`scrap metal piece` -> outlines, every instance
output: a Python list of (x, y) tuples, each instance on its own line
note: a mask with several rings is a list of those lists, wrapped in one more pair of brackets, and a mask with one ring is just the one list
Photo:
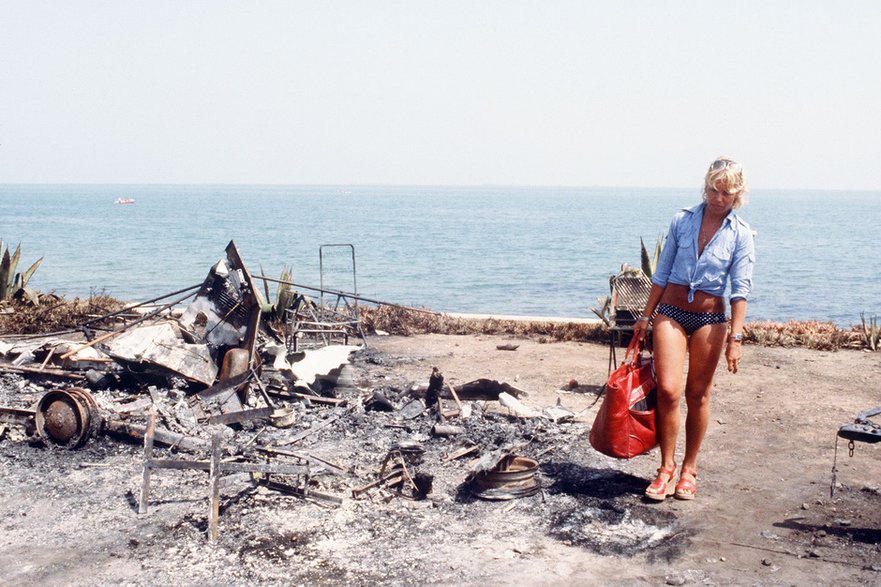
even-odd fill
[(25, 433), (29, 436), (33, 435), (35, 431), (35, 411), (9, 407), (0, 407), (0, 424), (13, 424), (25, 427)]
[(391, 446), (374, 481), (364, 486), (352, 489), (352, 495), (355, 499), (370, 489), (383, 485), (387, 488), (395, 490), (396, 495), (410, 499), (417, 500), (425, 499), (432, 490), (433, 482), (433, 475), (428, 474), (417, 471), (414, 467), (422, 462), (425, 449), (416, 441), (402, 441)]
[(219, 261), (213, 266), (192, 303), (184, 311), (179, 322), (199, 340), (216, 349), (224, 347), (248, 348), (249, 360), (253, 360), (257, 326), (259, 320), (260, 306), (252, 279), (243, 262), (234, 241), (230, 241), (226, 248), (227, 258)]
[(838, 431), (837, 436), (851, 441), (855, 441), (867, 443), (874, 443), (881, 442), (881, 426), (871, 423), (855, 423), (841, 426)]
[(465, 433), (465, 428), (461, 426), (451, 425), (435, 424), (431, 430), (432, 435), (441, 437), (454, 436)]
[(281, 406), (272, 411), (269, 418), (273, 426), (280, 428), (289, 428), (297, 421), (298, 412), (289, 406)]
[(174, 326), (166, 322), (155, 325), (140, 327), (121, 334), (106, 345), (108, 354), (115, 359), (130, 364), (148, 364), (176, 373), (190, 380), (206, 385), (212, 385), (217, 375), (217, 366), (214, 362), (207, 346), (203, 344), (190, 344), (177, 337)]
[(43, 396), (38, 403), (35, 412), (35, 426), (38, 434), (45, 442), (73, 449), (83, 446), (89, 437), (96, 435), (101, 429), (102, 424), (97, 404), (88, 391), (80, 388), (72, 388), (67, 390), (59, 389), (50, 391)]
[(425, 404), (419, 399), (413, 399), (401, 408), (400, 412), (400, 416), (404, 419), (410, 420), (415, 418), (422, 414), (426, 409)]

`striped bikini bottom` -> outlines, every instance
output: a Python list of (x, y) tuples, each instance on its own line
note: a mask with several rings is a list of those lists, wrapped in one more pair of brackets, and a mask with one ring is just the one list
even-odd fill
[(704, 326), (725, 323), (727, 320), (724, 313), (704, 313), (687, 311), (667, 304), (658, 304), (657, 313), (668, 317), (677, 322), (684, 330), (687, 335), (691, 335), (700, 328)]

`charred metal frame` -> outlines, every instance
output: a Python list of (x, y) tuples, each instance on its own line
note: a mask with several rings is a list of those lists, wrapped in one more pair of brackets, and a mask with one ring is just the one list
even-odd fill
[[(320, 277), (319, 300), (317, 306), (309, 303), (301, 296), (293, 308), (285, 310), (285, 335), (287, 346), (290, 352), (296, 352), (303, 346), (326, 346), (339, 339), (342, 344), (348, 344), (350, 336), (358, 336), (367, 343), (361, 327), (358, 304), (356, 263), (354, 246), (350, 244), (324, 244), (319, 246), (319, 263)], [(351, 255), (351, 264), (352, 291), (330, 290), (325, 288), (325, 249), (348, 248)]]
[(213, 434), (210, 460), (157, 459), (153, 458), (153, 448), (156, 425), (156, 414), (152, 413), (147, 425), (144, 441), (144, 454), (142, 484), (138, 514), (147, 514), (150, 492), (151, 477), (153, 469), (200, 470), (209, 471), (209, 500), (208, 533), (209, 540), (216, 541), (219, 536), (219, 511), (220, 489), (224, 479), (222, 473), (259, 473), (265, 475), (275, 474), (297, 476), (304, 476), (304, 483), (301, 491), (304, 496), (308, 495), (308, 482), (310, 469), (308, 464), (301, 464), (230, 462), (222, 459), (221, 434)]

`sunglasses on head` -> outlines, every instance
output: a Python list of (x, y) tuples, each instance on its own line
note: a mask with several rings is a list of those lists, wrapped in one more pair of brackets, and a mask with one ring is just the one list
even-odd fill
[(719, 170), (729, 168), (734, 169), (740, 169), (742, 165), (729, 159), (718, 159), (711, 164), (710, 169), (713, 170)]

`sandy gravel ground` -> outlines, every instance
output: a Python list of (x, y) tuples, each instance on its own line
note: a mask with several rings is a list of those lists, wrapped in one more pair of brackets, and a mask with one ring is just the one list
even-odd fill
[[(319, 490), (346, 498), (340, 507), (330, 508), (258, 487), (224, 489), (220, 540), (213, 545), (205, 539), (207, 482), (203, 472), (158, 473), (149, 513), (137, 515), (137, 498), (141, 474), (141, 448), (111, 438), (97, 438), (78, 451), (51, 450), (29, 442), (12, 428), (0, 443), (0, 583), (14, 585), (278, 584), (282, 582), (324, 585), (498, 585), (685, 584), (722, 585), (881, 584), (881, 445), (858, 444), (851, 458), (845, 442), (839, 443), (837, 494), (830, 498), (835, 432), (861, 411), (881, 404), (881, 354), (853, 351), (826, 352), (747, 346), (741, 373), (718, 372), (712, 403), (713, 414), (699, 471), (699, 496), (692, 502), (647, 503), (640, 495), (657, 467), (657, 451), (625, 462), (604, 457), (589, 448), (586, 436), (608, 368), (607, 346), (500, 337), (423, 335), (411, 337), (372, 337), (368, 349), (354, 361), (354, 378), (363, 395), (378, 389), (392, 394), (427, 381), (434, 365), (455, 385), (483, 377), (506, 382), (530, 393), (524, 402), (538, 408), (559, 404), (581, 415), (574, 423), (556, 424), (543, 419), (523, 421), (508, 417), (494, 402), (475, 406), (484, 414), (464, 423), (469, 438), (488, 450), (513, 442), (541, 463), (542, 494), (506, 502), (477, 500), (462, 489), (468, 460), (443, 461), (458, 441), (431, 437), (429, 420), (400, 425), (394, 415), (354, 410), (301, 447), (345, 467), (349, 474), (316, 478)], [(433, 491), (425, 501), (410, 501), (379, 490), (365, 499), (352, 500), (347, 490), (370, 481), (390, 443), (411, 437), (427, 445), (425, 469), (435, 475)], [(24, 406), (46, 389), (17, 377), (2, 376), (0, 404)], [(496, 350), (505, 342), (520, 345), (515, 351)], [(571, 378), (580, 384), (575, 390), (562, 389)], [(313, 415), (317, 422), (331, 412)]]

